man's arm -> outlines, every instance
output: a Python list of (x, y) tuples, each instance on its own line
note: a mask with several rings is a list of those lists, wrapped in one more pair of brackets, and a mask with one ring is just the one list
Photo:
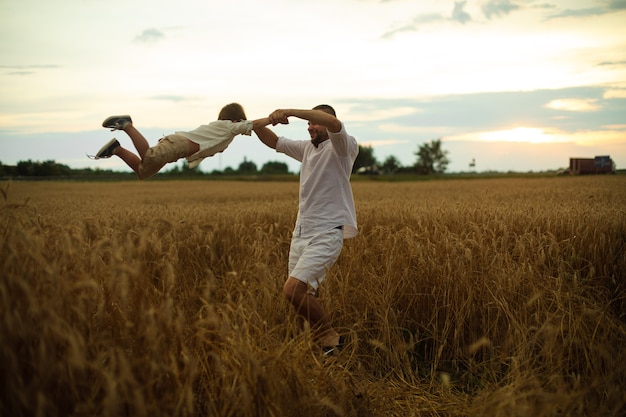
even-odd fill
[(272, 124), (288, 124), (288, 117), (295, 117), (306, 120), (313, 124), (325, 126), (330, 132), (335, 133), (339, 132), (341, 129), (341, 121), (334, 116), (321, 110), (282, 109), (279, 109), (270, 114), (269, 119)]
[(253, 129), (256, 134), (263, 143), (267, 146), (271, 148), (276, 149), (278, 137), (274, 132), (267, 127), (267, 125), (272, 124), (269, 117), (253, 120)]

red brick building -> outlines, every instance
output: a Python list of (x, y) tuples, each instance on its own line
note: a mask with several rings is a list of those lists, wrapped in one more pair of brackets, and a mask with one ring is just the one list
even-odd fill
[(615, 165), (610, 156), (597, 156), (593, 158), (570, 158), (570, 163), (569, 168), (570, 174), (575, 175), (598, 174), (615, 173)]

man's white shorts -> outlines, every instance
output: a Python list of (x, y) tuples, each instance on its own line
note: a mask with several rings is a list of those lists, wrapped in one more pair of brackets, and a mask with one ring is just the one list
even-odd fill
[(306, 283), (311, 287), (313, 291), (317, 291), (320, 284), (324, 279), (327, 272), (334, 264), (337, 260), (343, 247), (343, 232), (340, 228), (335, 228), (310, 237), (293, 236), (291, 242), (289, 257), (289, 276)]

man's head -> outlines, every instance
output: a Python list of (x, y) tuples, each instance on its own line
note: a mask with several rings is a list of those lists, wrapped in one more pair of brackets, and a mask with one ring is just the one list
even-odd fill
[[(308, 131), (310, 135), (312, 143), (317, 147), (321, 143), (329, 138), (327, 129), (325, 126), (313, 124), (309, 122), (308, 127)], [(329, 105), (325, 104), (321, 104), (314, 107), (313, 110), (319, 110), (336, 117), (335, 109)]]
[(318, 110), (323, 111), (336, 117), (336, 113), (333, 107), (329, 105), (325, 104), (321, 104), (314, 107), (313, 110)]
[(237, 103), (230, 103), (222, 108), (218, 116), (218, 120), (225, 120), (238, 121), (247, 120), (243, 107)]

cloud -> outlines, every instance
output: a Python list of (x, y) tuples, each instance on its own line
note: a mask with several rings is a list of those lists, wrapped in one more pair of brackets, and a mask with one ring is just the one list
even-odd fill
[(430, 126), (412, 125), (393, 123), (386, 123), (378, 125), (378, 129), (380, 132), (392, 134), (416, 134), (428, 136), (444, 136), (450, 132), (450, 128), (446, 126)]
[[(367, 115), (390, 115), (388, 119), (376, 119), (378, 135), (383, 132), (398, 134), (403, 132), (426, 138), (461, 134), (469, 131), (482, 130), (499, 131), (521, 126), (528, 127), (544, 127), (548, 126), (568, 132), (587, 130), (602, 130), (603, 126), (623, 123), (623, 114), (626, 114), (626, 97), (621, 97), (626, 90), (613, 87), (609, 90), (611, 99), (606, 98), (607, 88), (597, 87), (577, 87), (565, 89), (507, 92), (438, 96), (407, 99), (364, 99), (342, 100), (343, 106), (350, 108), (350, 114)], [(363, 135), (371, 135), (371, 132), (363, 131)], [(416, 111), (410, 112), (411, 107)]]
[(418, 30), (419, 26), (426, 24), (434, 23), (447, 20), (442, 15), (434, 13), (430, 14), (422, 14), (414, 17), (412, 21), (404, 25), (390, 30), (384, 33), (381, 37), (383, 39), (392, 39), (395, 35), (406, 32), (413, 32)]
[(450, 18), (444, 16), (440, 14), (436, 13), (421, 14), (416, 16), (409, 22), (400, 26), (393, 28), (381, 35), (382, 39), (388, 40), (401, 33), (414, 32), (418, 30), (420, 26), (441, 22), (450, 21), (454, 21), (462, 23), (465, 23), (472, 20), (471, 15), (464, 10), (464, 8), (467, 2), (465, 0), (460, 2), (456, 2)]
[(36, 74), (38, 69), (55, 69), (61, 67), (57, 65), (44, 64), (42, 65), (0, 65), (0, 69), (7, 69), (11, 71), (5, 73), (5, 75), (16, 76), (27, 76), (31, 75)]
[(16, 76), (25, 76), (35, 74), (35, 72), (33, 71), (14, 71), (6, 73), (7, 75)]
[(601, 6), (577, 9), (565, 9), (557, 13), (548, 16), (548, 19), (567, 18), (571, 17), (575, 18), (580, 17), (599, 16), (611, 13), (619, 12), (625, 10), (626, 10), (626, 0), (612, 0), (605, 6)]
[(593, 99), (555, 99), (547, 103), (545, 107), (555, 110), (560, 110), (576, 112), (582, 112), (595, 111), (601, 108), (596, 103), (597, 100)]
[(626, 66), (626, 60), (622, 60), (624, 61), (604, 61), (597, 64), (598, 66), (617, 67), (622, 67)]
[(11, 69), (42, 69), (59, 68), (59, 66), (57, 65), (44, 64), (42, 65), (0, 65), (0, 68)]
[(164, 101), (177, 102), (175, 103), (192, 100), (196, 100), (196, 98), (186, 96), (178, 95), (156, 95), (158, 96), (153, 96), (149, 97), (150, 99), (160, 101)]
[(347, 115), (343, 117), (347, 120), (357, 122), (387, 120), (409, 115), (419, 112), (419, 108), (412, 106), (397, 106), (385, 108), (376, 108), (368, 106), (357, 106), (349, 110)]
[(408, 32), (413, 32), (417, 30), (416, 26), (412, 24), (407, 24), (407, 25), (390, 30), (381, 35), (381, 39), (389, 40), (393, 38), (397, 35), (401, 33)]
[(574, 9), (566, 9), (554, 14), (549, 16), (548, 19), (552, 19), (574, 17), (585, 17), (602, 15), (608, 13), (606, 9), (599, 7), (592, 7), (594, 8)]
[(614, 10), (626, 10), (626, 0), (611, 0), (613, 1), (609, 2), (609, 9)]
[(416, 16), (413, 20), (414, 24), (420, 24), (433, 23), (445, 20), (445, 18), (440, 14), (435, 13), (431, 13), (429, 14), (424, 14)]
[(145, 30), (133, 40), (136, 42), (141, 43), (154, 43), (159, 41), (165, 39), (165, 35), (160, 31), (156, 29), (151, 28)]
[(452, 16), (452, 20), (465, 24), (466, 22), (471, 21), (471, 16), (465, 10), (464, 12), (464, 8), (467, 2), (466, 1), (462, 1), (458, 2), (455, 1), (454, 10), (453, 8)]
[(603, 97), (605, 99), (626, 99), (626, 88), (610, 88), (605, 91)]
[[(396, 35), (405, 32), (410, 32), (417, 31), (419, 26), (446, 21), (458, 22), (464, 24), (473, 20), (471, 15), (465, 9), (468, 1), (455, 1), (453, 10), (449, 18), (437, 13), (424, 14), (418, 15), (412, 19), (409, 23), (403, 25), (392, 29), (382, 35), (381, 38), (386, 39), (391, 39)], [(520, 9), (520, 6), (514, 3), (510, 0), (490, 0), (482, 5), (483, 14), (489, 19), (506, 15), (516, 10)], [(542, 8), (549, 8), (549, 5), (543, 5)]]
[(515, 4), (508, 0), (491, 0), (482, 5), (482, 11), (486, 18), (490, 19), (494, 16), (498, 17), (502, 15), (506, 15), (510, 13), (515, 10), (519, 9), (519, 6)]

